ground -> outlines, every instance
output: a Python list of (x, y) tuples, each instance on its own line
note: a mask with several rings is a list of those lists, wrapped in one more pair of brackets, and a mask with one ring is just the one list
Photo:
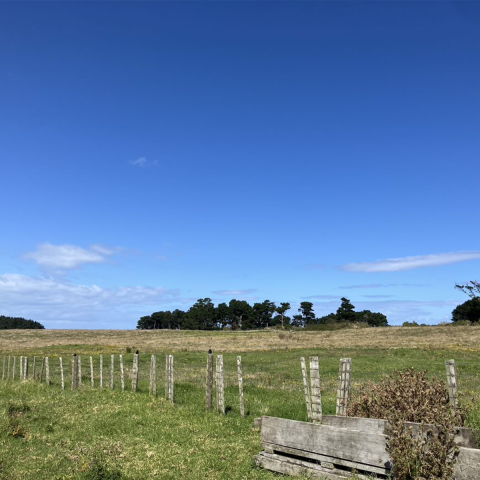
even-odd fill
[[(252, 428), (254, 417), (266, 415), (305, 420), (306, 414), (299, 357), (319, 355), (324, 413), (334, 414), (339, 361), (343, 357), (351, 357), (353, 362), (352, 394), (356, 394), (360, 385), (370, 379), (374, 380), (399, 368), (414, 367), (445, 378), (444, 361), (453, 357), (457, 363), (462, 401), (466, 404), (480, 392), (480, 327), (460, 327), (422, 327), (346, 330), (330, 332), (284, 332), (280, 331), (225, 333), (221, 332), (137, 331), (0, 331), (0, 363), (4, 356), (29, 355), (31, 369), (34, 355), (38, 372), (41, 356), (49, 355), (52, 384), (12, 381), (0, 381), (0, 479), (145, 479), (149, 478), (224, 479), (263, 479), (278, 477), (255, 467), (252, 457), (261, 450), (259, 433)], [(208, 347), (225, 356), (227, 414), (223, 416), (205, 410), (205, 370)], [(123, 355), (128, 375), (131, 370), (133, 352), (140, 349), (140, 390), (133, 394), (129, 380), (125, 392), (121, 392), (118, 374), (118, 353)], [(175, 358), (175, 404), (171, 405), (163, 399), (165, 353), (172, 353)], [(243, 363), (246, 418), (240, 417), (236, 381), (236, 356), (241, 354)], [(83, 383), (81, 390), (71, 391), (71, 359), (74, 352), (81, 355)], [(99, 353), (104, 357), (104, 387), (109, 387), (110, 355), (115, 354), (115, 390), (98, 388)], [(148, 395), (149, 363), (152, 352), (158, 356), (158, 397)], [(63, 392), (60, 387), (59, 355), (64, 360), (67, 388)], [(480, 410), (475, 404), (468, 420), (473, 428), (480, 426)], [(90, 387), (89, 355), (94, 358), (95, 388)]]

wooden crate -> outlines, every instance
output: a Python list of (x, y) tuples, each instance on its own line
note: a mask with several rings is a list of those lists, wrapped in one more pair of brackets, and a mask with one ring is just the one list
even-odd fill
[[(390, 457), (386, 451), (385, 420), (380, 420), (346, 417), (324, 416), (322, 425), (272, 417), (262, 417), (261, 424), (262, 446), (265, 450), (254, 458), (258, 466), (280, 473), (296, 476), (304, 475), (334, 480), (345, 479), (352, 477), (368, 479), (373, 475), (379, 478), (387, 478), (391, 471)], [(480, 480), (480, 450), (476, 448), (471, 429), (460, 428), (456, 436), (456, 442), (461, 447), (455, 468), (455, 480)], [(420, 424), (408, 423), (413, 430), (419, 430)]]

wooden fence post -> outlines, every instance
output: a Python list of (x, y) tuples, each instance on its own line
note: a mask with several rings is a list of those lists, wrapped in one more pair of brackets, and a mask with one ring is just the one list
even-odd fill
[(7, 369), (7, 379), (10, 379), (10, 370), (11, 356), (8, 356)]
[(113, 390), (114, 388), (114, 356), (112, 353), (111, 357), (110, 374), (110, 389)]
[(29, 367), (29, 357), (27, 356), (24, 361), (24, 380), (26, 380), (28, 379)]
[(337, 392), (336, 411), (336, 416), (346, 416), (347, 412), (348, 405), (350, 398), (351, 374), (351, 370), (352, 362), (351, 358), (344, 358), (340, 360), (340, 367)]
[(307, 411), (307, 419), (309, 422), (312, 421), (312, 417), (311, 398), (308, 377), (306, 362), (304, 357), (301, 357), (300, 362), (301, 360), (301, 365), (302, 373), (304, 388), (305, 399)]
[(310, 358), (310, 368), (311, 390), (311, 395), (312, 421), (315, 423), (321, 423), (322, 419), (322, 405), (320, 385), (319, 362), (317, 355)]
[(23, 356), (20, 356), (19, 359), (19, 380), (21, 381), (23, 378)]
[(165, 397), (168, 401), (169, 397), (170, 379), (170, 368), (169, 355), (166, 355), (165, 360)]
[(244, 403), (243, 384), (243, 380), (242, 363), (241, 356), (237, 356), (237, 363), (238, 383), (239, 387), (240, 407), (240, 413), (243, 418), (245, 415)]
[(82, 368), (81, 357), (82, 356), (78, 355), (78, 387), (80, 388), (82, 385)]
[(32, 376), (33, 380), (37, 379), (36, 378), (36, 356), (34, 356), (33, 359)]
[(174, 356), (172, 355), (168, 355), (167, 359), (168, 365), (168, 400), (172, 403), (174, 403)]
[(13, 359), (12, 377), (12, 380), (16, 379), (15, 378), (16, 360), (16, 356), (14, 356)]
[(211, 350), (209, 350), (207, 360), (207, 364), (206, 387), (206, 409), (212, 409), (213, 387), (213, 354)]
[(7, 357), (3, 356), (3, 364), (2, 377), (2, 381), (5, 380), (5, 370), (6, 362), (6, 358)]
[(125, 387), (124, 374), (124, 370), (123, 355), (120, 354), (119, 356), (120, 368), (121, 387), (122, 391), (124, 391)]
[(90, 356), (90, 371), (91, 387), (94, 388), (94, 373), (93, 358), (94, 357)]
[(223, 359), (223, 355), (217, 355), (216, 366), (216, 393), (217, 407), (217, 411), (225, 415), (225, 410), (224, 387), (224, 378)]
[(45, 365), (46, 383), (48, 385), (50, 385), (50, 378), (49, 361), (49, 357), (45, 357)]
[(45, 369), (45, 357), (42, 357), (42, 363), (40, 375), (40, 383), (42, 382)]
[(156, 355), (152, 354), (151, 356), (150, 377), (150, 384), (149, 393), (154, 396), (158, 395), (157, 394), (157, 366)]
[(133, 375), (132, 380), (132, 391), (137, 392), (138, 388), (139, 372), (139, 351), (137, 350), (138, 351), (134, 354), (133, 363), (133, 372), (132, 370)]
[(61, 387), (63, 391), (65, 388), (64, 378), (63, 361), (62, 357), (59, 357), (60, 370), (61, 378)]
[(102, 353), (99, 357), (99, 387), (102, 388), (103, 388), (103, 357)]
[(73, 366), (72, 385), (72, 390), (76, 390), (78, 386), (78, 357), (76, 353), (74, 353), (73, 358)]
[(452, 409), (456, 409), (459, 405), (458, 398), (458, 393), (457, 370), (455, 360), (452, 359), (445, 362), (446, 369), (448, 390), (449, 398), (449, 402)]

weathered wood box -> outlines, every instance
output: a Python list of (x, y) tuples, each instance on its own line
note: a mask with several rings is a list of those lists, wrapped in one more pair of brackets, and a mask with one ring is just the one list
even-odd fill
[[(354, 474), (359, 478), (369, 478), (373, 475), (379, 478), (387, 478), (391, 470), (391, 463), (386, 449), (385, 420), (330, 416), (323, 416), (322, 425), (273, 417), (261, 417), (261, 434), (263, 451), (255, 459), (257, 465), (272, 471), (295, 476), (303, 475), (335, 480), (351, 478)], [(455, 480), (480, 480), (480, 450), (476, 448), (471, 429), (460, 428), (455, 440), (461, 449), (455, 467)], [(415, 430), (419, 428), (419, 424), (407, 424)]]

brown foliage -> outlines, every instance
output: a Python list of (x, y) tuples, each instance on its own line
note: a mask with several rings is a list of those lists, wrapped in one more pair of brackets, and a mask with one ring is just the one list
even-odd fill
[[(412, 479), (421, 480), (439, 479), (444, 480), (453, 478), (453, 466), (459, 451), (454, 441), (456, 426), (464, 426), (464, 417), (459, 410), (452, 412), (448, 400), (448, 394), (445, 384), (437, 379), (427, 379), (427, 372), (417, 372), (411, 368), (385, 377), (378, 385), (370, 382), (361, 388), (360, 397), (348, 407), (348, 416), (387, 419), (389, 424), (387, 432), (387, 450), (392, 460), (395, 478), (406, 480)], [(406, 426), (405, 422), (414, 422), (422, 424), (419, 432), (414, 432), (412, 428)]]

